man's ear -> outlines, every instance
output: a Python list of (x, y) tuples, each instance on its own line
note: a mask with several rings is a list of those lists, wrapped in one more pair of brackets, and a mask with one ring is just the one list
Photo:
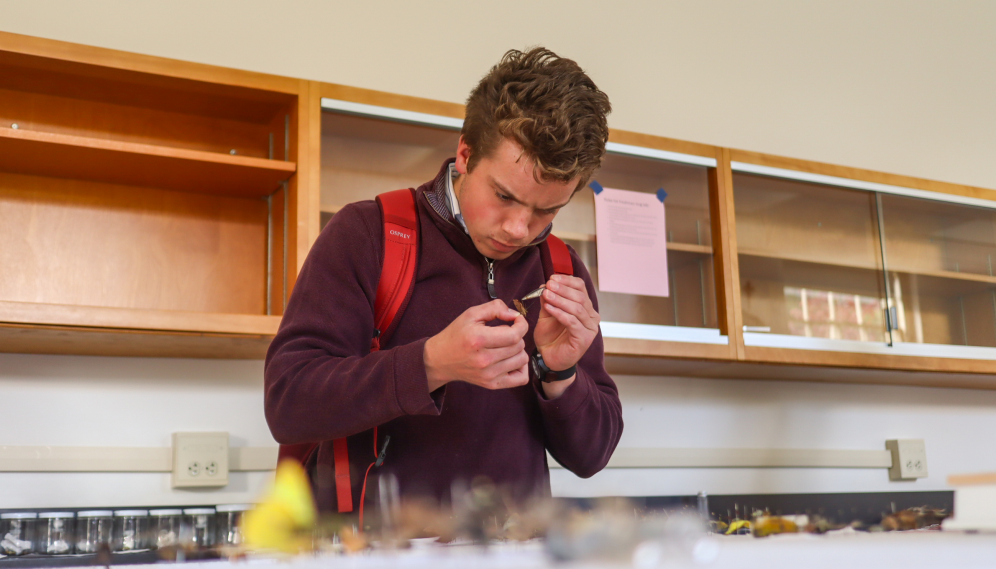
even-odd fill
[(472, 153), (470, 146), (465, 141), (464, 137), (461, 135), (458, 144), (456, 156), (455, 168), (459, 174), (464, 175), (468, 173), (468, 166)]

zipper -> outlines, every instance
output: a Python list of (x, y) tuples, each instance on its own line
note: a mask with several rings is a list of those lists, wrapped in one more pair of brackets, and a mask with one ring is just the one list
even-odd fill
[(494, 263), (492, 259), (485, 257), (488, 266), (487, 275), (487, 288), (489, 295), (491, 299), (497, 299), (497, 296), (495, 290)]

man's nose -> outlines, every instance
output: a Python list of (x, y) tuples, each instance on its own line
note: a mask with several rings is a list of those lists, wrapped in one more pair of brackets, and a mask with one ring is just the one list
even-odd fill
[(518, 211), (509, 215), (505, 220), (502, 227), (505, 233), (512, 239), (519, 241), (524, 239), (528, 236), (529, 218), (529, 211)]

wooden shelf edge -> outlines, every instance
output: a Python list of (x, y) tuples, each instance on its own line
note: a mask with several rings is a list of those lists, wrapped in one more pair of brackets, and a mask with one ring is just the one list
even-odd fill
[(717, 147), (710, 145), (660, 136), (624, 130), (609, 128), (609, 138), (610, 142), (685, 154), (710, 158), (715, 158), (717, 154)]
[(788, 381), (818, 383), (837, 383), (867, 385), (908, 386), (916, 387), (996, 390), (996, 373), (991, 368), (988, 373), (965, 373), (934, 371), (914, 371), (894, 369), (877, 369), (850, 367), (833, 367), (826, 365), (809, 365), (747, 361), (692, 359), (607, 355), (605, 359), (607, 371), (614, 375), (622, 374), (644, 376), (679, 377), (683, 378), (764, 381)]
[(607, 337), (603, 339), (605, 356), (612, 356), (655, 358), (663, 357), (689, 359), (730, 360), (730, 347), (725, 344), (710, 344), (687, 342), (680, 342)]
[(667, 248), (668, 250), (699, 254), (712, 255), (714, 250), (711, 246), (676, 242), (667, 242)]
[(931, 372), (965, 374), (996, 374), (996, 361), (955, 358), (859, 353), (850, 352), (745, 346), (746, 361), (753, 363), (788, 364), (797, 365), (876, 370), (892, 370), (906, 372)]
[(404, 95), (369, 89), (338, 84), (320, 82), (318, 86), (320, 98), (328, 98), (370, 105), (461, 119), (465, 117), (464, 104), (455, 103)]
[(863, 181), (966, 197), (990, 200), (996, 200), (996, 189), (978, 187), (926, 179), (811, 161), (737, 149), (729, 149), (731, 161), (742, 162), (758, 165)]
[(131, 357), (170, 357), (216, 359), (264, 359), (273, 336), (241, 334), (220, 334), (100, 328), (74, 327), (0, 323), (0, 352), (7, 353)]
[(104, 328), (126, 330), (169, 331), (173, 332), (270, 336), (275, 335), (282, 319), (278, 316), (211, 313), (83, 306), (7, 301), (0, 301), (0, 323), (11, 324), (60, 326), (67, 327)]
[(70, 135), (0, 127), (0, 171), (29, 175), (86, 180), (105, 183), (158, 188), (176, 191), (244, 197), (261, 197), (272, 194), (281, 184), (294, 176), (297, 166), (295, 162), (266, 159)]
[(966, 474), (954, 475), (949, 475), (947, 479), (947, 483), (952, 486), (994, 485), (996, 485), (996, 472), (991, 472), (987, 473)]
[(4, 127), (0, 127), (0, 138), (4, 138), (50, 144), (110, 151), (225, 165), (286, 173), (290, 175), (296, 171), (296, 164), (291, 162), (186, 149), (79, 136)]
[(0, 50), (27, 55), (148, 74), (269, 91), (292, 95), (299, 94), (299, 80), (287, 77), (153, 56), (19, 34), (0, 31)]
[[(747, 256), (795, 262), (863, 270), (882, 271), (881, 267), (873, 265), (863, 265), (835, 262), (831, 259), (821, 261), (798, 256), (784, 255), (751, 249), (739, 249), (738, 254)], [(889, 269), (889, 273), (898, 273), (955, 280), (979, 282), (996, 284), (996, 277), (969, 273), (939, 270), (916, 270), (903, 267)]]
[[(678, 242), (667, 242), (667, 249), (669, 250), (709, 255), (713, 254), (713, 247), (706, 245), (702, 245)], [(568, 231), (560, 231), (555, 229), (551, 233), (560, 238), (566, 240), (570, 240), (591, 242), (595, 241), (596, 234)], [(327, 207), (322, 211), (331, 211)]]

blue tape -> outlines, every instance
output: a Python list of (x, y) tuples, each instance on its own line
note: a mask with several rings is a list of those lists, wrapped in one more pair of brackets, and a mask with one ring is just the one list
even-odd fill
[(592, 180), (589, 185), (592, 189), (594, 191), (595, 195), (597, 195), (603, 191), (603, 187), (596, 181)]
[(668, 195), (666, 191), (662, 188), (660, 188), (659, 190), (658, 188), (656, 195), (659, 200), (663, 203), (664, 203), (665, 199)]

